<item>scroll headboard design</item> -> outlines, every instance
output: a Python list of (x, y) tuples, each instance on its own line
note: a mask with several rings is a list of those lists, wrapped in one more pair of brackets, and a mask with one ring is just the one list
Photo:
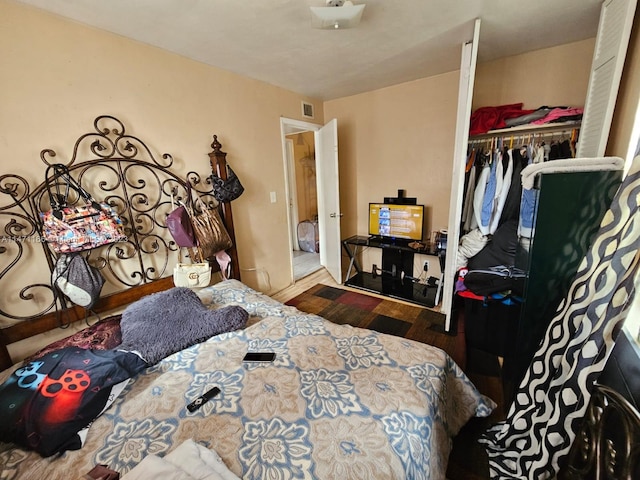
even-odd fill
[(640, 414), (626, 398), (615, 390), (605, 385), (596, 384), (582, 427), (575, 440), (570, 452), (567, 466), (560, 476), (563, 480), (578, 479), (625, 479), (629, 480), (639, 478), (640, 472)]
[[(99, 201), (107, 202), (117, 211), (123, 222), (126, 240), (85, 252), (90, 263), (101, 271), (106, 280), (101, 299), (94, 307), (95, 312), (106, 311), (127, 304), (146, 294), (172, 287), (172, 268), (178, 258), (178, 248), (165, 226), (166, 215), (173, 209), (172, 196), (177, 200), (186, 198), (186, 181), (211, 209), (218, 205), (235, 246), (231, 206), (227, 203), (219, 205), (212, 195), (211, 171), (204, 178), (194, 170), (182, 175), (173, 172), (174, 158), (166, 152), (158, 159), (141, 139), (127, 133), (124, 124), (113, 116), (103, 115), (94, 119), (94, 131), (79, 136), (69, 160), (60, 160), (54, 150), (46, 149), (39, 154), (45, 166), (38, 175), (43, 178), (47, 166), (54, 163), (64, 163), (75, 179)], [(82, 308), (69, 306), (64, 299), (57, 299), (51, 286), (50, 276), (56, 257), (41, 237), (39, 212), (50, 209), (46, 182), (33, 187), (20, 175), (4, 174), (0, 179), (0, 217), (0, 287), (3, 293), (0, 303), (0, 366), (10, 361), (5, 345), (60, 326), (61, 310), (72, 322), (85, 316)], [(209, 168), (222, 178), (226, 178), (226, 154), (214, 134)], [(234, 246), (229, 252), (232, 258), (232, 278), (240, 278), (236, 251)], [(70, 203), (74, 204), (81, 199), (73, 198), (71, 191)]]

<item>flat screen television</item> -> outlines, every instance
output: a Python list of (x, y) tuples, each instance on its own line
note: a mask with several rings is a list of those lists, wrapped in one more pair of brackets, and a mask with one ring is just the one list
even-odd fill
[(383, 203), (369, 203), (369, 235), (376, 237), (421, 241), (423, 237), (424, 209), (424, 205), (387, 204)]

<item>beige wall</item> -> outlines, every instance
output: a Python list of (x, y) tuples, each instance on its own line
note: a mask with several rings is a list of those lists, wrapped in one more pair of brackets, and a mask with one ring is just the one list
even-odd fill
[[(122, 120), (130, 133), (142, 139), (159, 155), (166, 152), (174, 156), (177, 169), (185, 173), (191, 169), (206, 174), (209, 168), (208, 157), (213, 134), (217, 134), (229, 161), (245, 187), (245, 192), (233, 205), (241, 269), (263, 268), (268, 274), (270, 286), (260, 272), (242, 271), (242, 278), (248, 285), (263, 291), (276, 291), (290, 284), (290, 257), (286, 218), (286, 207), (280, 121), (281, 116), (301, 120), (301, 100), (314, 103), (317, 120), (322, 123), (322, 106), (320, 102), (279, 88), (230, 73), (109, 33), (85, 26), (6, 0), (0, 0), (0, 41), (2, 109), (0, 113), (0, 174), (11, 173), (21, 175), (34, 184), (42, 182), (45, 168), (39, 157), (41, 149), (50, 148), (57, 152), (61, 161), (71, 155), (76, 138), (93, 129), (93, 119), (99, 115), (110, 114)], [(277, 202), (271, 204), (269, 193), (276, 192)]]
[[(367, 203), (382, 200), (384, 196), (395, 196), (397, 189), (405, 189), (407, 196), (414, 196), (427, 207), (425, 238), (431, 231), (447, 227), (451, 182), (459, 75), (457, 71), (324, 103), (325, 119), (338, 118), (341, 207), (344, 216), (341, 224), (343, 237), (367, 234)], [(543, 105), (584, 106), (595, 39), (532, 52), (478, 65), (473, 100), (473, 109), (483, 106), (495, 106), (507, 103), (524, 103), (524, 108), (536, 108)], [(365, 259), (364, 263), (377, 261), (374, 257)], [(421, 258), (415, 268), (421, 268)]]
[[(62, 158), (70, 154), (77, 136), (91, 130), (94, 117), (108, 113), (121, 119), (133, 134), (145, 140), (157, 153), (172, 153), (179, 171), (195, 170), (206, 174), (212, 135), (217, 133), (231, 164), (247, 190), (233, 205), (242, 278), (248, 285), (269, 293), (287, 287), (290, 277), (290, 256), (286, 217), (286, 207), (280, 125), (280, 116), (301, 120), (300, 100), (314, 103), (317, 123), (336, 117), (338, 122), (343, 237), (367, 233), (367, 203), (395, 195), (400, 188), (427, 206), (426, 232), (447, 227), (459, 72), (452, 72), (325, 103), (195, 62), (125, 38), (74, 23), (7, 0), (0, 0), (0, 57), (3, 61), (0, 79), (2, 106), (0, 113), (0, 174), (15, 173), (39, 184), (45, 169), (38, 155), (43, 148), (54, 148)], [(587, 40), (478, 65), (473, 107), (524, 101), (526, 109), (546, 105), (583, 105), (594, 40)], [(636, 74), (625, 74), (623, 98), (638, 101), (638, 54), (632, 54), (628, 63)], [(631, 113), (617, 114), (618, 125), (611, 134), (623, 145)], [(268, 193), (276, 191), (277, 203), (271, 204)], [(639, 48), (637, 31), (630, 52)], [(253, 268), (266, 270), (270, 283), (262, 275)]]
[[(343, 238), (356, 234), (364, 235), (368, 233), (368, 202), (383, 202), (384, 197), (396, 197), (398, 189), (403, 189), (407, 197), (416, 197), (418, 203), (425, 205), (424, 239), (435, 229), (447, 228), (449, 202), (452, 177), (451, 163), (455, 130), (459, 72), (456, 71), (328, 102), (324, 106), (326, 119), (337, 118), (340, 180), (340, 197), (342, 214), (341, 233)], [(369, 271), (372, 263), (380, 264), (380, 250), (371, 248), (362, 260), (364, 269)], [(417, 255), (414, 260), (414, 275), (420, 275), (424, 258)], [(436, 259), (431, 257), (429, 275), (438, 276), (439, 272)]]
[[(427, 231), (446, 227), (451, 176), (450, 168), (453, 149), (457, 95), (458, 72), (416, 81), (325, 103), (325, 119), (338, 118), (341, 194), (342, 210), (345, 215), (342, 222), (343, 237), (356, 234), (367, 235), (367, 203), (386, 196), (393, 196), (398, 188), (406, 188), (408, 196), (418, 196), (418, 201), (428, 206)], [(511, 103), (523, 103), (524, 108), (536, 108), (543, 105), (584, 106), (595, 42), (594, 38), (480, 64), (477, 68), (472, 109)], [(607, 151), (608, 155), (626, 156), (640, 98), (640, 26), (636, 21), (629, 46)], [(375, 252), (370, 252), (363, 261), (367, 268), (379, 260)], [(414, 268), (419, 269), (423, 259), (417, 259)]]
[(632, 29), (619, 91), (608, 144), (605, 154), (625, 158), (627, 154), (636, 117), (636, 113), (640, 107), (640, 22), (637, 21), (640, 14), (636, 13), (636, 20)]
[(472, 105), (473, 110), (480, 107), (522, 103), (524, 109), (535, 109), (541, 106), (563, 106), (584, 107), (595, 42), (595, 38), (540, 50), (483, 63), (477, 65)]
[(344, 215), (342, 223), (343, 236), (367, 233), (368, 202), (382, 202), (384, 197), (396, 197), (398, 189), (404, 189), (407, 197), (417, 197), (417, 201), (426, 207), (425, 235), (435, 228), (446, 228), (451, 181), (451, 162), (455, 130), (459, 72), (456, 71), (354, 96), (325, 102), (325, 119), (337, 118), (340, 177), (341, 208)]

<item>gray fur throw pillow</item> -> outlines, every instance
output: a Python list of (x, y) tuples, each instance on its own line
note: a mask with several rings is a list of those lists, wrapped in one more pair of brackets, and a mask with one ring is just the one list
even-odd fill
[(239, 306), (227, 306), (214, 311), (206, 308), (194, 291), (184, 287), (175, 287), (168, 290), (146, 296), (130, 305), (123, 312), (121, 322), (122, 343), (116, 348), (120, 350), (137, 351), (150, 366), (170, 355), (216, 335), (242, 328), (247, 324), (248, 312)]

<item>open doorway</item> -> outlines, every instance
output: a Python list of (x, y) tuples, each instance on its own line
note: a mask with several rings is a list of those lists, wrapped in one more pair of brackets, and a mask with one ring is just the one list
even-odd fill
[[(303, 273), (293, 274), (293, 253), (301, 250), (298, 231), (301, 222), (308, 220), (312, 222), (317, 215), (318, 241), (315, 242), (319, 251), (319, 265), (314, 265), (312, 269), (325, 268), (337, 283), (342, 283), (341, 248), (340, 222), (342, 217), (340, 210), (337, 120), (333, 119), (324, 125), (319, 125), (281, 117), (281, 126), (283, 153), (286, 175), (285, 184), (288, 203), (287, 214), (290, 247), (292, 255), (291, 279), (305, 277), (311, 269), (302, 272), (302, 267), (296, 269)], [(308, 182), (312, 190), (315, 184), (316, 194), (309, 197), (315, 199), (315, 209), (302, 213), (298, 212), (298, 204), (302, 199), (302, 188), (298, 188), (295, 179), (297, 170), (305, 171), (304, 164), (313, 165), (307, 161), (296, 162), (294, 158), (295, 146), (300, 147), (303, 157), (314, 157), (315, 171), (306, 170), (310, 176), (315, 173), (315, 183)], [(297, 134), (303, 134), (308, 132), (309, 136), (300, 138)]]
[(320, 262), (318, 215), (318, 200), (315, 149), (315, 136), (313, 131), (300, 131), (285, 135), (287, 147), (288, 182), (290, 218), (290, 234), (292, 249), (293, 279), (296, 281), (309, 275), (322, 268)]

